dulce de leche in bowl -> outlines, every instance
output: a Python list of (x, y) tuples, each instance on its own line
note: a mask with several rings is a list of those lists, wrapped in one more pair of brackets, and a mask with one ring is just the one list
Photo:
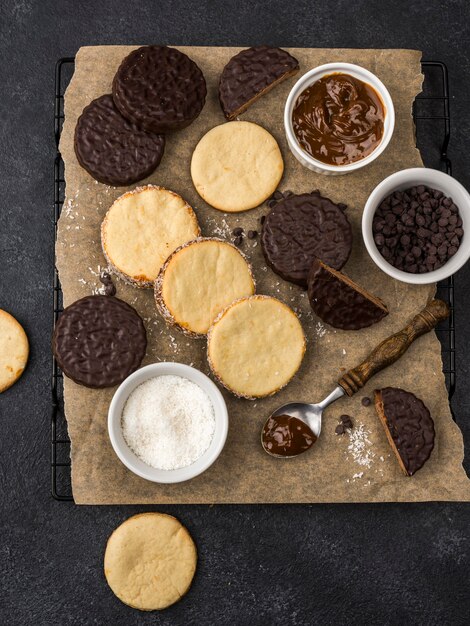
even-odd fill
[(341, 174), (363, 167), (379, 156), (386, 147), (393, 133), (394, 123), (394, 112), (392, 100), (386, 88), (377, 77), (365, 69), (355, 65), (343, 63), (322, 65), (307, 73), (296, 83), (287, 100), (284, 119), (289, 146), (296, 157), (303, 165), (317, 172), (328, 174)]

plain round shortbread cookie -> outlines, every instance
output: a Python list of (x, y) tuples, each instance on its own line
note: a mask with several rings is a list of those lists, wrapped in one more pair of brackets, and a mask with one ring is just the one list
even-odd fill
[(255, 291), (255, 284), (250, 266), (240, 251), (233, 245), (223, 240), (215, 238), (201, 238), (184, 245), (175, 251), (164, 264), (155, 283), (155, 297), (158, 310), (169, 323), (177, 325), (188, 334), (199, 336), (205, 335), (214, 319), (223, 309), (235, 300), (245, 296), (253, 295)]
[(224, 212), (239, 212), (251, 209), (261, 204), (275, 191), (282, 177), (284, 166), (281, 152), (275, 139), (268, 131), (256, 124), (244, 121), (235, 121), (216, 126), (204, 135), (195, 148), (191, 163), (191, 176), (196, 190), (209, 205)]
[(106, 214), (101, 227), (101, 237), (103, 252), (112, 270), (127, 282), (143, 288), (152, 287), (161, 267), (169, 255), (181, 245), (200, 236), (200, 231), (196, 216), (193, 210), (181, 196), (167, 189), (152, 185), (147, 185), (128, 192), (117, 198)]
[(21, 376), (27, 364), (29, 353), (29, 344), (27, 336), (23, 328), (13, 316), (0, 308), (0, 393), (6, 390), (14, 384)]
[(164, 609), (181, 599), (189, 589), (195, 572), (197, 560), (197, 551), (194, 542), (186, 528), (174, 516), (158, 513), (143, 513), (131, 517), (121, 524), (108, 539), (104, 557), (104, 572), (108, 583), (113, 592), (122, 602), (134, 608), (145, 611)]
[(222, 385), (239, 397), (254, 399), (274, 394), (288, 383), (300, 367), (305, 351), (305, 336), (301, 325), (295, 313), (285, 304), (273, 297), (260, 295), (241, 299), (231, 304), (217, 317), (208, 333), (208, 362), (215, 377)]

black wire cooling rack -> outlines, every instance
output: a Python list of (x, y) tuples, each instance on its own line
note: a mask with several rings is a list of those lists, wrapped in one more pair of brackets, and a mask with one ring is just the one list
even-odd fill
[[(451, 162), (447, 154), (450, 137), (450, 122), (448, 72), (445, 64), (441, 62), (423, 62), (422, 67), (425, 78), (422, 93), (416, 98), (413, 109), (418, 144), (427, 166), (442, 169), (451, 175), (452, 169)], [(70, 444), (64, 412), (63, 393), (63, 375), (53, 357), (51, 386), (52, 396), (51, 427), (51, 491), (54, 498), (60, 501), (72, 501), (70, 449)], [(54, 193), (53, 220), (55, 237), (57, 233), (57, 226), (65, 196), (65, 186), (63, 162), (59, 150), (59, 144), (64, 116), (64, 94), (74, 70), (74, 57), (60, 59), (56, 64), (55, 77), (54, 131), (57, 150), (54, 165)], [(443, 367), (450, 401), (454, 393), (456, 384), (455, 353), (454, 284), (452, 277), (446, 281), (438, 284), (438, 296), (449, 302), (451, 313), (449, 319), (438, 327), (436, 331), (442, 346)], [(62, 293), (58, 275), (54, 265), (53, 272), (53, 323), (55, 324), (62, 310)]]

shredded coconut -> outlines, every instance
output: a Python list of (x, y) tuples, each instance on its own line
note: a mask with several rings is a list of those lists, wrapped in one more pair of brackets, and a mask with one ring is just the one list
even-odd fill
[(353, 429), (348, 429), (347, 431), (350, 442), (348, 446), (348, 451), (351, 455), (354, 461), (359, 465), (368, 468), (370, 468), (374, 460), (375, 454), (372, 449), (372, 443), (369, 438), (371, 431), (367, 430), (361, 422)]
[(166, 375), (152, 378), (138, 386), (130, 395), (124, 407), (121, 420), (121, 425), (124, 438), (128, 445), (142, 461), (154, 468), (168, 470), (177, 469), (191, 465), (207, 450), (212, 440), (215, 428), (215, 418), (213, 405), (207, 393), (191, 380), (178, 376)]

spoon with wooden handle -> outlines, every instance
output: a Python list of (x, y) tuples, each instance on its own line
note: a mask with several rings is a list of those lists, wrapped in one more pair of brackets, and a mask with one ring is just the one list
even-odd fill
[[(261, 440), (263, 447), (267, 453), (277, 457), (292, 457), (309, 449), (321, 434), (322, 411), (332, 403), (345, 395), (351, 396), (361, 389), (375, 374), (397, 361), (417, 338), (430, 331), (440, 322), (446, 319), (450, 313), (448, 305), (442, 300), (435, 299), (428, 303), (426, 307), (413, 318), (408, 325), (376, 346), (362, 363), (345, 373), (338, 381), (338, 386), (322, 401), (316, 404), (296, 402), (283, 405), (274, 411), (265, 423), (261, 435)], [(302, 427), (304, 423), (309, 428)]]

